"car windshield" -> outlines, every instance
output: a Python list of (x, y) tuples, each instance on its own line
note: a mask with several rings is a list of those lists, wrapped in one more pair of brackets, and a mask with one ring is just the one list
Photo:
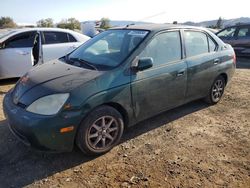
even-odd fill
[(97, 70), (106, 70), (111, 69), (121, 64), (130, 54), (141, 42), (145, 38), (149, 31), (141, 30), (132, 30), (124, 29), (122, 30), (109, 30), (101, 33), (92, 39), (88, 41), (80, 47), (74, 51), (68, 56), (66, 56), (66, 62), (78, 66), (82, 66)]
[(8, 31), (4, 30), (6, 31), (0, 31), (0, 39), (1, 39), (10, 35), (16, 32), (15, 30), (6, 30)]

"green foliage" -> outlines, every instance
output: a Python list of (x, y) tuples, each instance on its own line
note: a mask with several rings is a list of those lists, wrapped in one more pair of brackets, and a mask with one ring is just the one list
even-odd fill
[(58, 28), (70, 29), (73, 30), (77, 29), (79, 30), (81, 29), (80, 24), (80, 23), (77, 19), (73, 18), (68, 18), (70, 19), (63, 20), (59, 23), (57, 25)]
[(40, 27), (53, 27), (54, 26), (53, 19), (52, 18), (48, 18), (46, 19), (42, 19), (37, 22), (37, 26)]
[(108, 18), (103, 18), (102, 17), (101, 22), (100, 28), (105, 29), (109, 29), (111, 27), (110, 23), (110, 19)]
[(12, 18), (8, 17), (1, 17), (0, 20), (0, 28), (13, 28), (17, 27), (17, 25), (13, 20)]
[(220, 16), (216, 24), (216, 28), (218, 29), (221, 29), (222, 27), (222, 18)]
[(207, 26), (209, 27), (207, 28), (216, 29), (218, 28), (214, 25), (210, 25), (211, 26)]
[(217, 29), (222, 29), (223, 25), (223, 21), (221, 17), (220, 16), (216, 23), (217, 24), (208, 26), (208, 28)]

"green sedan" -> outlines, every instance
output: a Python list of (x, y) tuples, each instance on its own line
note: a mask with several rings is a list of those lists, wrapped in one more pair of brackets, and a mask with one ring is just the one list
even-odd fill
[(221, 41), (217, 36), (205, 29), (195, 27), (172, 25), (162, 25), (152, 24), (150, 25), (129, 25), (125, 27), (112, 29), (101, 33), (85, 43), (69, 54), (61, 58), (34, 67), (17, 82), (16, 86), (5, 95), (3, 109), (11, 131), (26, 144), (40, 150), (61, 151), (71, 151), (75, 144), (86, 154), (95, 155), (103, 154), (118, 144), (125, 128), (136, 124), (141, 121), (167, 110), (177, 107), (193, 100), (203, 99), (210, 104), (215, 104), (219, 102), (223, 94), (225, 87), (233, 76), (236, 61), (234, 52), (231, 46)]

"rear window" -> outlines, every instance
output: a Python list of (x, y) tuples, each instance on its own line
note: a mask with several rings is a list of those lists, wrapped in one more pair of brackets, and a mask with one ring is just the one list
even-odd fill
[(44, 33), (44, 43), (47, 44), (52, 44), (65, 43), (69, 42), (67, 33), (61, 32), (54, 32), (50, 31), (46, 31), (42, 33)]

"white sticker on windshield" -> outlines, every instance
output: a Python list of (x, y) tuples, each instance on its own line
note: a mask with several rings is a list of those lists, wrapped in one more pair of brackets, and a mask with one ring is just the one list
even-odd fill
[(134, 35), (139, 36), (143, 37), (147, 35), (148, 31), (132, 30), (134, 31), (131, 31), (127, 34), (129, 35), (133, 35), (136, 36)]

